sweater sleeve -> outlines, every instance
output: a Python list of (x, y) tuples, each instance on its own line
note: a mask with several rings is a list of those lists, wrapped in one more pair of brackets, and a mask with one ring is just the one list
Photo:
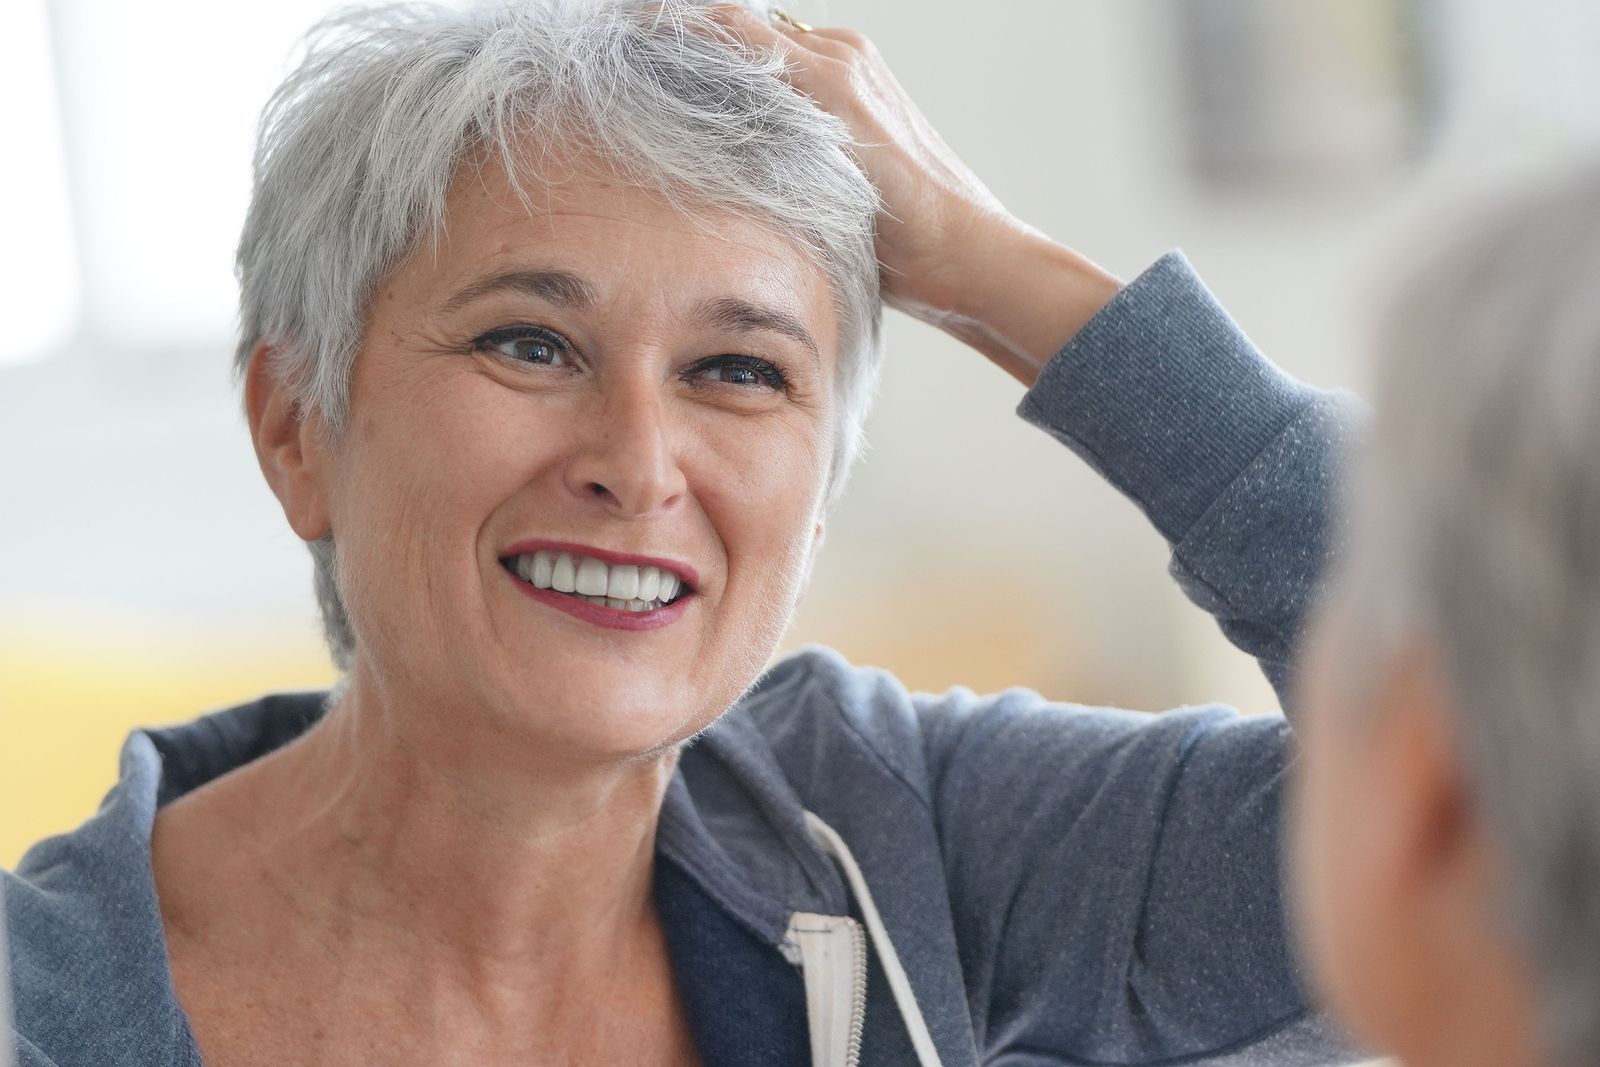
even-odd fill
[[(1244, 717), (1224, 708), (1187, 708), (1157, 716), (1053, 703), (1021, 688), (986, 698), (958, 689), (914, 698), (928, 784), (981, 1058), (1031, 1063), (1323, 1065), (1359, 1060), (1308, 1002), (1292, 951), (1282, 895), (1280, 820), (1292, 735), (1281, 715)], [(1135, 502), (1172, 546), (1171, 570), (1189, 597), (1216, 617), (1230, 640), (1256, 657), (1284, 698), (1291, 659), (1323, 565), (1348, 401), (1297, 382), (1264, 360), (1179, 256), (1172, 253), (1127, 286), (1047, 364), (1018, 413), (1068, 446)]]
[(1338, 465), (1348, 428), (1357, 421), (1358, 405), (1348, 396), (1312, 389), (1284, 373), (1261, 356), (1178, 253), (1170, 253), (1125, 288), (1049, 361), (1019, 406), (1018, 414), (1071, 448), (1139, 507), (1172, 547), (1170, 571), (1190, 599), (1216, 618), (1231, 642), (1258, 659), (1286, 709), (1291, 708), (1289, 668), (1327, 553)]

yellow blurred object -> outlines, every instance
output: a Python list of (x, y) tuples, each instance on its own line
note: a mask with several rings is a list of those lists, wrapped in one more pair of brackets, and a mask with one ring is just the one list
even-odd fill
[(272, 691), (330, 685), (334, 673), (313, 625), (301, 633), (202, 632), (161, 621), (125, 619), (86, 627), (59, 622), (25, 625), (16, 617), (0, 620), (0, 719), (4, 723), (0, 757), (0, 866), (12, 867), (35, 840), (69, 830), (91, 815), (116, 779), (118, 752), (127, 733), (136, 726), (174, 723)]
[[(0, 863), (11, 868), (34, 841), (69, 830), (92, 814), (117, 777), (117, 755), (130, 729), (178, 722), (270, 692), (331, 685), (335, 674), (312, 621), (298, 632), (211, 629), (79, 606), (26, 612), (52, 621), (23, 624), (24, 612), (8, 611), (0, 623)], [(1020, 683), (1046, 691), (1085, 681), (1066, 635), (1040, 621), (1045, 609), (1022, 580), (997, 569), (983, 584), (948, 577), (935, 598), (917, 581), (888, 579), (848, 587), (848, 596), (821, 594), (807, 603), (778, 655), (809, 641), (824, 640), (858, 663), (884, 665), (914, 689), (941, 690), (958, 681), (982, 692)]]
[(1022, 685), (1049, 695), (1073, 694), (1077, 698), (1101, 688), (1080, 655), (1078, 635), (1052, 611), (1048, 597), (1040, 593), (1026, 566), (997, 562), (980, 573), (952, 573), (945, 560), (909, 547), (901, 552), (896, 572), (837, 579), (810, 588), (777, 655), (813, 642), (829, 645), (857, 666), (876, 666), (889, 670), (908, 690), (938, 693), (958, 684), (983, 694)]

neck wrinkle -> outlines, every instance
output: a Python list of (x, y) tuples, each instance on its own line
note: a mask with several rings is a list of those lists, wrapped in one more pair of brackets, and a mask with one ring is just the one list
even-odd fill
[(371, 700), (359, 673), (327, 716), (301, 739), (262, 761), (248, 804), (261, 816), (255, 828), (265, 880), (289, 906), (289, 914), (339, 940), (397, 951), (420, 980), (476, 986), (487, 998), (521, 1000), (536, 990), (545, 997), (560, 981), (577, 990), (613, 981), (637, 955), (639, 943), (660, 937), (651, 892), (656, 829), (665, 792), (678, 761), (676, 748), (649, 760), (578, 767), (553, 767), (533, 753), (519, 769), (515, 746), (502, 737), (414, 736), (412, 726), (445, 720)]

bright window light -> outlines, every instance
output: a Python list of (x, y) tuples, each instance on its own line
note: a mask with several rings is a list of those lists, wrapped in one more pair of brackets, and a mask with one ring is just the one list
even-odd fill
[(61, 142), (56, 88), (44, 0), (22, 0), (8, 11), (6, 32), (0, 37), (0, 99), (10, 102), (0, 110), (0, 156), (7, 161), (0, 169), (0, 204), (6, 205), (6, 242), (0, 257), (0, 364), (36, 359), (60, 349), (71, 334), (77, 317), (79, 300), (68, 187)]
[(54, 0), (67, 92), (64, 101), (69, 150), (78, 179), (78, 222), (84, 234), (85, 325), (97, 342), (135, 351), (228, 347), (234, 327), (238, 296), (231, 263), (247, 203), (255, 126), (262, 106), (285, 72), (299, 36), (335, 5), (334, 0), (286, 0), (246, 4), (175, 0), (133, 4), (115, 0)]

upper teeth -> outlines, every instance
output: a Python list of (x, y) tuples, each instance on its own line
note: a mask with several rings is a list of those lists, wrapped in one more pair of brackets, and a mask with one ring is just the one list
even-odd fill
[(538, 588), (552, 588), (560, 592), (607, 600), (612, 607), (636, 611), (649, 609), (672, 600), (680, 592), (681, 580), (673, 572), (652, 566), (615, 565), (565, 552), (542, 551), (515, 556), (514, 569), (518, 575)]

